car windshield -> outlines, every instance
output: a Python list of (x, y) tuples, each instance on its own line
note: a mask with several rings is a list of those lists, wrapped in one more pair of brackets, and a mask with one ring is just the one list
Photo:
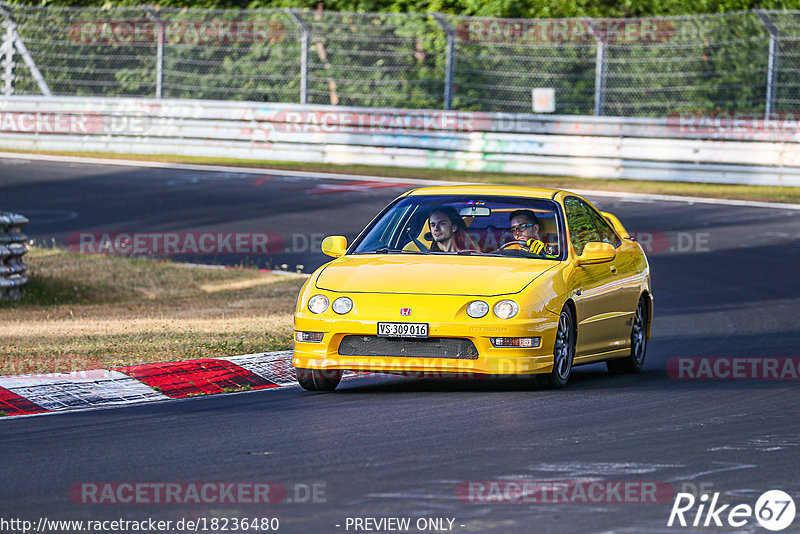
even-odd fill
[(563, 228), (557, 204), (550, 200), (520, 197), (467, 195), (412, 195), (399, 200), (370, 225), (357, 242), (351, 254), (461, 254), (561, 260), (564, 249)]

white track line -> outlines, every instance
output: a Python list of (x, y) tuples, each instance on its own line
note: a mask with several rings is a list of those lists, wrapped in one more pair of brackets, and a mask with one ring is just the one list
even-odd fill
[[(358, 181), (378, 181), (388, 183), (409, 183), (417, 185), (491, 185), (483, 183), (447, 181), (346, 174), (228, 166), (173, 163), (100, 158), (80, 157), (53, 155), (0, 152), (0, 158), (87, 164), (125, 166), (228, 173), (287, 176), (301, 178)], [(661, 201), (709, 204), (791, 210), (800, 211), (800, 204), (781, 203), (670, 195), (575, 189), (569, 189), (584, 196), (597, 196), (627, 199), (643, 199)]]

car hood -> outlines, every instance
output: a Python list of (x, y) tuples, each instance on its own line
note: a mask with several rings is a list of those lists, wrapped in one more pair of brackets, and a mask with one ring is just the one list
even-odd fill
[(558, 262), (546, 260), (477, 256), (436, 255), (349, 255), (332, 262), (323, 268), (316, 281), (316, 288), (338, 292), (366, 293), (491, 296), (516, 293), (520, 291), (539, 275), (557, 266)]

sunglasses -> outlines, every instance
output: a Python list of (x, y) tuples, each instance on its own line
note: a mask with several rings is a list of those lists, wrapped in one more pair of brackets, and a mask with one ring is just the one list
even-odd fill
[(534, 223), (526, 223), (528, 224), (523, 224), (510, 227), (510, 231), (513, 233), (517, 233), (521, 231), (526, 228), (536, 226), (536, 224)]

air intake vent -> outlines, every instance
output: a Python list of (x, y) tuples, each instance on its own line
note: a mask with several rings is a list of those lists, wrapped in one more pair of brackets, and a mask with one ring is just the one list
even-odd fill
[(373, 336), (355, 335), (347, 335), (342, 339), (337, 354), (347, 356), (417, 357), (422, 358), (477, 359), (479, 354), (475, 346), (471, 340), (458, 338), (439, 338), (435, 337), (422, 339), (396, 339)]

